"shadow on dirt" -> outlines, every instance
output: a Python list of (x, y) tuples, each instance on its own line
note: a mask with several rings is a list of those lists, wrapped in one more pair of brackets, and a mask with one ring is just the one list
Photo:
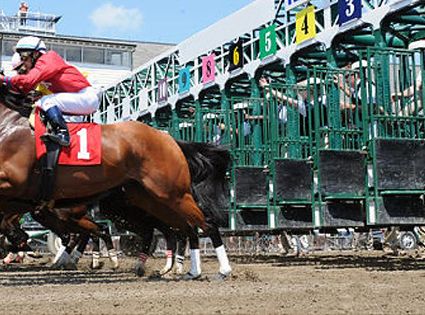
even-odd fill
[(364, 268), (371, 271), (398, 271), (421, 270), (425, 270), (425, 259), (416, 257), (409, 255), (404, 256), (378, 255), (351, 254), (334, 254), (319, 254), (321, 255), (311, 254), (301, 257), (270, 255), (244, 256), (237, 256), (231, 257), (231, 261), (241, 264), (269, 263), (277, 267), (289, 267), (313, 265), (315, 268), (326, 269)]
[(70, 270), (50, 270), (43, 266), (10, 266), (6, 267), (2, 266), (0, 269), (0, 286), (13, 286), (36, 285), (53, 285), (72, 284), (119, 283), (140, 281), (140, 278), (136, 277), (133, 273), (127, 270), (123, 271), (114, 271), (110, 270), (100, 271)]

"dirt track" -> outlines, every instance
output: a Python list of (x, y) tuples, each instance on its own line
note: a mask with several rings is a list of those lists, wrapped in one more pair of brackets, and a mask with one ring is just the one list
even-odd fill
[[(203, 259), (204, 275), (201, 280), (189, 282), (172, 280), (160, 280), (150, 277), (138, 278), (133, 275), (131, 269), (133, 260), (125, 259), (121, 271), (114, 272), (106, 268), (101, 271), (94, 272), (87, 269), (87, 260), (83, 261), (79, 271), (50, 271), (36, 265), (2, 268), (0, 275), (0, 305), (2, 314), (223, 314), (281, 314), (285, 313), (320, 314), (368, 313), (397, 314), (403, 313), (423, 314), (425, 310), (425, 260), (406, 256), (397, 258), (385, 256), (381, 253), (364, 252), (360, 253), (345, 253), (317, 254), (302, 258), (288, 257), (232, 257), (234, 273), (231, 279), (223, 282), (212, 279), (218, 266), (215, 259)], [(148, 264), (148, 274), (152, 274), (155, 269), (162, 267), (163, 259), (151, 259)]]

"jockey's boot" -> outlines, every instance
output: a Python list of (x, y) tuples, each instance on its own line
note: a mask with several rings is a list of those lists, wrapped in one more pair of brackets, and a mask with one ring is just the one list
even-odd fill
[(46, 133), (43, 137), (47, 138), (52, 141), (62, 146), (66, 147), (70, 145), (70, 138), (68, 129), (65, 121), (61, 112), (57, 106), (54, 106), (45, 111), (46, 117), (51, 126), (51, 133)]

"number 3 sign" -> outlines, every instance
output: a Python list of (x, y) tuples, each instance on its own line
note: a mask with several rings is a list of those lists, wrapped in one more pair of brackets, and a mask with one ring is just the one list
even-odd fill
[(362, 14), (362, 7), (361, 0), (339, 0), (338, 2), (339, 24), (340, 25), (341, 25), (351, 20), (361, 18)]
[(314, 6), (310, 6), (296, 14), (296, 43), (298, 44), (304, 41), (316, 37), (316, 30)]

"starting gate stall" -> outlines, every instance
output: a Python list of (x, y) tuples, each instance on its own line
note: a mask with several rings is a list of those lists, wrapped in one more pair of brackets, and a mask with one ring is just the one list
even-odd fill
[(232, 169), (231, 189), (232, 205), (230, 220), (231, 228), (235, 230), (257, 230), (275, 228), (275, 216), (270, 207), (269, 188), (269, 170), (267, 166), (270, 160), (270, 146), (263, 140), (268, 138), (269, 131), (267, 122), (265, 121), (268, 117), (266, 104), (262, 98), (255, 98), (232, 98), (230, 114), (231, 142), (231, 150), (234, 161)]
[(315, 226), (322, 227), (359, 227), (364, 226), (365, 214), (364, 206), (366, 193), (366, 158), (362, 106), (361, 100), (357, 86), (360, 79), (359, 70), (315, 67), (308, 73), (310, 78), (308, 91), (312, 91), (314, 112), (312, 119), (314, 127), (314, 164), (315, 172), (314, 176), (315, 196), (313, 203), (314, 219)]
[(272, 85), (265, 88), (265, 101), (269, 116), (268, 119), (270, 135), (269, 142), (272, 154), (271, 169), (273, 184), (273, 205), (277, 211), (277, 226), (287, 229), (308, 229), (313, 227), (312, 211), (313, 183), (311, 152), (312, 145), (310, 114), (312, 107), (307, 104), (308, 93), (306, 84), (290, 84)]
[(370, 188), (370, 195), (368, 199), (368, 225), (425, 225), (425, 209), (423, 198), (425, 191), (425, 116), (423, 106), (425, 100), (424, 87), (425, 68), (424, 63), (424, 50), (413, 51), (396, 49), (370, 48), (361, 52), (361, 57), (367, 61), (361, 72), (365, 74), (364, 85), (364, 93), (376, 88), (376, 103), (369, 96), (368, 103), (369, 146), (370, 158), (368, 166), (368, 184)]

